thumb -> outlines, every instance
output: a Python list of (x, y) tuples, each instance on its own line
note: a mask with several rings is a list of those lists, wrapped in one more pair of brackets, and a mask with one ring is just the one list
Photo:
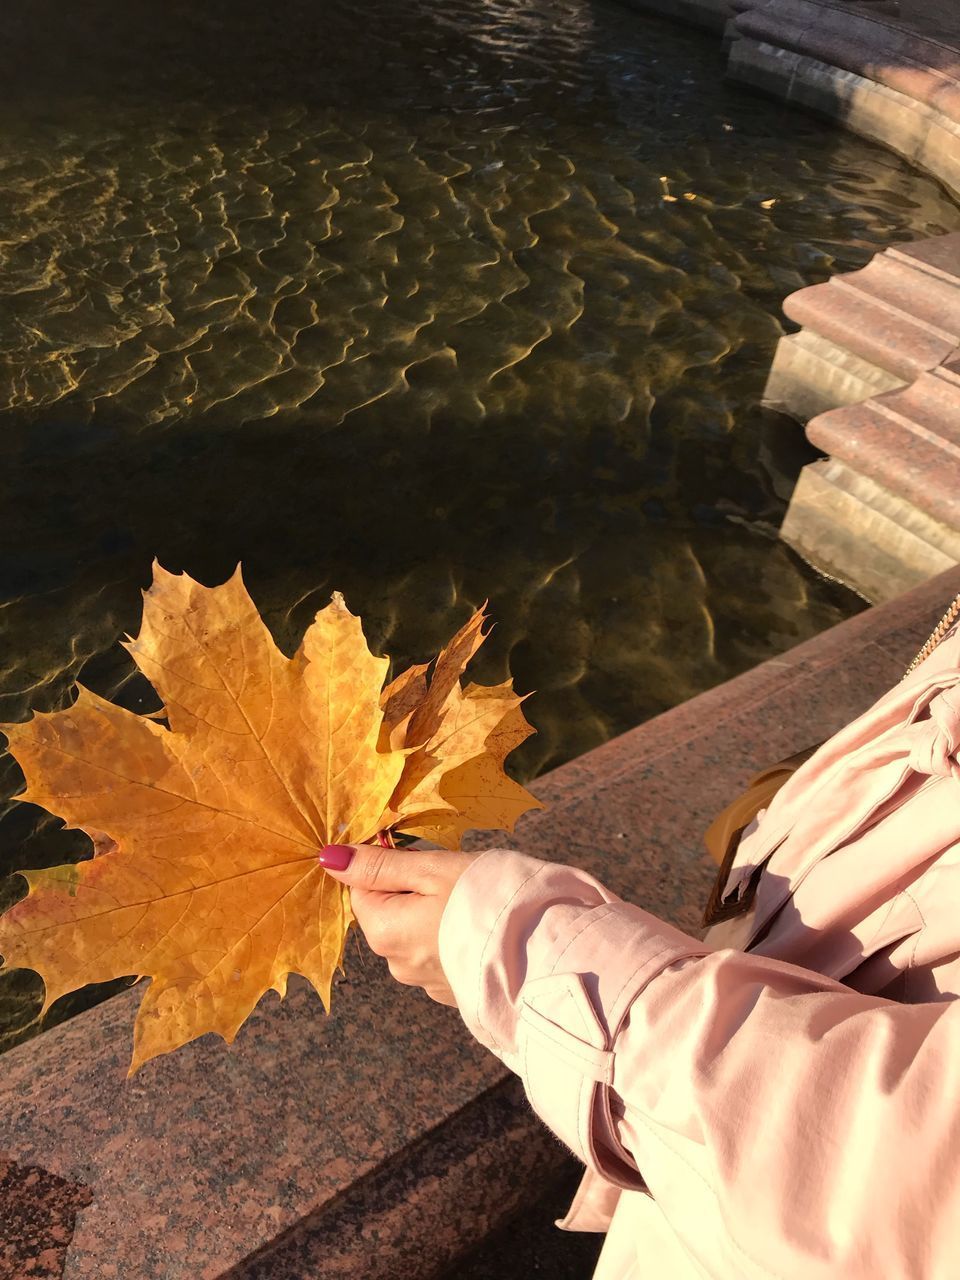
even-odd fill
[(392, 849), (379, 846), (357, 845), (326, 845), (318, 855), (318, 862), (333, 878), (353, 888), (369, 891), (384, 892), (422, 891), (427, 888), (431, 873), (432, 861), (425, 851)]

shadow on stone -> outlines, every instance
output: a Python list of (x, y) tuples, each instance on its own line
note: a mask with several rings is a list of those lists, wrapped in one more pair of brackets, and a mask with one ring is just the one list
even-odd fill
[(531, 1186), (555, 1187), (568, 1161), (555, 1138), (541, 1125), (532, 1125), (519, 1080), (512, 1078), (481, 1095), (449, 1121), (436, 1128), (257, 1253), (222, 1274), (221, 1280), (307, 1280), (322, 1275), (325, 1280), (345, 1280), (362, 1275), (365, 1280), (429, 1280), (442, 1275), (462, 1274), (458, 1260), (467, 1244), (496, 1232), (527, 1205)]
[(4, 1239), (0, 1245), (0, 1280), (20, 1280), (28, 1274), (38, 1274), (53, 1280), (62, 1276), (68, 1248), (73, 1237), (78, 1212), (92, 1202), (93, 1195), (88, 1187), (53, 1174), (38, 1166), (21, 1165), (0, 1157), (0, 1220), (3, 1224)]
[(583, 1171), (572, 1159), (560, 1176), (545, 1192), (540, 1200), (525, 1207), (521, 1216), (509, 1222), (480, 1247), (458, 1263), (450, 1273), (449, 1280), (524, 1280), (531, 1276), (548, 1277), (552, 1280), (590, 1280), (595, 1268), (604, 1237), (595, 1233), (575, 1233), (559, 1231), (554, 1222), (567, 1211)]

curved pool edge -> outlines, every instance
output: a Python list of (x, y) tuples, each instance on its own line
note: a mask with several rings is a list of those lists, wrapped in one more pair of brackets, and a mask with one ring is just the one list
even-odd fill
[[(960, 196), (960, 14), (957, 18), (954, 44), (910, 29), (901, 19), (844, 8), (814, 0), (737, 0), (730, 7), (739, 10), (725, 26), (728, 49), (727, 76), (732, 80), (830, 118), (859, 135), (888, 147), (918, 168), (940, 181), (954, 196)], [(714, 13), (725, 0), (697, 0)]]
[[(868, 267), (794, 294), (783, 303), (787, 316), (803, 327), (779, 342), (767, 384), (766, 403), (805, 425), (809, 440), (829, 456), (802, 469), (779, 535), (814, 568), (847, 584), (872, 603), (888, 600), (960, 560), (960, 236), (945, 236), (878, 253)], [(629, 6), (724, 33), (728, 80), (833, 120), (860, 136), (886, 147), (960, 198), (960, 13), (915, 14), (913, 1), (880, 0), (627, 0)], [(904, 360), (899, 352), (922, 346), (933, 333), (940, 348), (931, 356)], [(873, 286), (886, 267), (889, 278), (877, 291)], [(887, 342), (870, 340), (887, 330)]]
[(726, 75), (731, 80), (834, 120), (849, 130), (889, 148), (942, 183), (954, 196), (960, 196), (960, 10), (932, 26), (912, 15), (913, 0), (905, 0), (907, 13), (893, 13), (902, 6), (891, 0), (707, 0), (621, 0), (628, 7), (723, 34), (728, 55)]

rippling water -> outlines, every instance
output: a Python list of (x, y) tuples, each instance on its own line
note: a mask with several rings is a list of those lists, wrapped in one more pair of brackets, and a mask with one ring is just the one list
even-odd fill
[[(723, 86), (716, 43), (600, 3), (377, 0), (370, 4), (116, 3), (12, 0), (0, 18), (0, 455), (6, 495), (0, 577), (0, 715), (9, 720), (62, 704), (76, 678), (136, 709), (153, 705), (115, 642), (136, 624), (152, 558), (215, 583), (243, 559), (249, 586), (281, 643), (289, 647), (335, 587), (364, 618), (371, 643), (404, 661), (429, 655), (484, 597), (498, 625), (475, 672), (485, 682), (514, 675), (541, 733), (518, 753), (517, 771), (528, 778), (837, 621), (860, 606), (849, 593), (816, 577), (774, 538), (793, 474), (807, 455), (797, 430), (757, 409), (786, 292), (862, 262), (890, 241), (960, 228), (958, 208), (886, 152)], [(0, 820), (0, 868), (52, 864), (83, 853), (84, 840), (26, 806), (8, 806)], [(0, 1045), (35, 1031), (38, 983), (18, 973), (0, 978)], [(53, 1009), (54, 1021), (101, 993), (86, 993)], [(5, 793), (18, 789), (17, 769), (4, 759)]]

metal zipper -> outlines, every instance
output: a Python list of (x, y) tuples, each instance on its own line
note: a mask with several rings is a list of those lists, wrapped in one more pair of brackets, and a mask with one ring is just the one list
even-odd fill
[(960, 614), (960, 594), (958, 594), (924, 645), (913, 660), (904, 674), (903, 679), (907, 678), (934, 650)]

